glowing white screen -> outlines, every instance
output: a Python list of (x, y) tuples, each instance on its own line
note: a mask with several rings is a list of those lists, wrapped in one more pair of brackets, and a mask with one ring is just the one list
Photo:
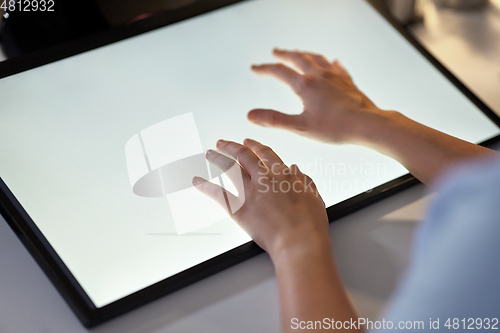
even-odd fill
[[(138, 133), (149, 127), (176, 116), (192, 113), (204, 149), (212, 148), (218, 138), (241, 141), (249, 136), (269, 145), (289, 164), (296, 163), (315, 180), (327, 205), (331, 205), (407, 173), (401, 165), (375, 152), (356, 146), (332, 146), (310, 141), (286, 132), (256, 127), (246, 120), (246, 114), (251, 108), (264, 107), (294, 113), (301, 112), (301, 102), (288, 88), (273, 79), (254, 76), (249, 69), (251, 64), (272, 61), (271, 50), (275, 47), (308, 50), (339, 59), (351, 73), (359, 87), (382, 108), (397, 110), (422, 123), (467, 140), (479, 142), (499, 134), (499, 129), (429, 63), (377, 13), (363, 0), (261, 0), (241, 3), (51, 64), (0, 80), (0, 175), (60, 256), (98, 308), (242, 244), (250, 239), (229, 217), (192, 232), (178, 234), (166, 197), (140, 197), (132, 191), (125, 151), (127, 141), (136, 136), (129, 146), (134, 155), (143, 150)], [(134, 180), (147, 171), (145, 162), (137, 158), (131, 165)], [(171, 200), (182, 201), (182, 196), (176, 195)]]

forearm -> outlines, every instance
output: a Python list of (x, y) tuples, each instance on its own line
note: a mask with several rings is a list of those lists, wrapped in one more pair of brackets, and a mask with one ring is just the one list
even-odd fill
[(449, 168), (459, 163), (472, 159), (493, 157), (498, 156), (498, 153), (490, 149), (473, 144), (430, 128), (412, 120), (397, 112), (389, 111), (383, 111), (384, 116), (366, 126), (360, 137), (360, 144), (370, 147), (397, 160), (403, 165), (417, 178), (425, 184), (431, 184), (437, 179)]
[(296, 328), (300, 322), (304, 323), (310, 321), (324, 323), (325, 317), (327, 322), (331, 319), (344, 322), (358, 317), (346, 294), (336, 270), (329, 242), (328, 235), (306, 240), (299, 240), (304, 242), (304, 246), (296, 245), (285, 248), (273, 256), (278, 281), (281, 309), (281, 317), (283, 332), (294, 332), (301, 330)]

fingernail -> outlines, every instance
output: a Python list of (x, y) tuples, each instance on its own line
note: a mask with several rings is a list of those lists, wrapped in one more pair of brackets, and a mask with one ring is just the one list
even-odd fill
[(249, 112), (247, 117), (250, 121), (254, 121), (258, 119), (258, 112), (257, 112), (254, 110), (253, 110)]
[(207, 157), (213, 155), (214, 151), (211, 149), (209, 149), (206, 153), (206, 155)]
[(195, 186), (199, 185), (204, 182), (204, 179), (200, 177), (195, 176), (192, 181), (192, 184)]
[(222, 140), (218, 140), (217, 143), (217, 145), (222, 145), (226, 143), (226, 141), (221, 139)]

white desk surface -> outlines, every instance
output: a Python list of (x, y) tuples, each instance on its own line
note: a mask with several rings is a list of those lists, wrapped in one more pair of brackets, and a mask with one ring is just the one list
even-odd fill
[[(279, 332), (279, 315), (277, 286), (271, 261), (265, 253), (193, 285), (95, 328), (90, 332), (114, 333), (207, 332), (214, 333)], [(341, 277), (360, 313), (364, 316), (374, 319), (382, 310), (408, 262), (414, 230), (425, 213), (426, 207), (431, 199), (423, 185), (419, 185), (348, 216), (331, 225), (330, 236)], [(500, 26), (500, 0), (492, 0), (488, 8), (473, 12), (460, 12), (438, 9), (429, 1), (425, 7), (426, 21), (411, 28), (414, 33), (440, 60), (492, 108), (500, 113)], [(0, 333), (54, 333), (87, 332), (5, 222), (0, 217)]]

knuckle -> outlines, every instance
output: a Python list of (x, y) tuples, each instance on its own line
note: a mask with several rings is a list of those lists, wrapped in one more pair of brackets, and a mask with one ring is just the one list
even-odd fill
[(260, 151), (267, 152), (272, 152), (272, 150), (269, 146), (263, 145), (262, 145), (260, 149), (262, 150)]
[(236, 155), (239, 156), (243, 156), (249, 154), (250, 150), (249, 148), (245, 146), (243, 146), (239, 147), (236, 151)]
[(299, 82), (300, 87), (304, 89), (308, 89), (316, 87), (317, 82), (315, 77), (311, 75), (306, 75), (302, 76)]
[(308, 124), (306, 120), (303, 119), (300, 121), (295, 122), (293, 127), (295, 132), (299, 134), (303, 135), (307, 132)]
[(274, 152), (271, 147), (265, 146), (263, 146), (259, 148), (261, 153), (265, 154), (266, 155), (270, 155), (274, 154)]
[(277, 114), (274, 112), (272, 112), (269, 116), (269, 123), (272, 125), (270, 126), (275, 126), (277, 123)]
[(286, 70), (286, 66), (284, 64), (280, 63), (275, 65), (274, 65), (277, 70), (282, 70), (280, 71)]
[(294, 54), (297, 59), (302, 61), (306, 61), (308, 57), (304, 54), (300, 52), (297, 52)]
[(335, 74), (327, 70), (322, 70), (320, 73), (321, 77), (325, 78), (326, 79), (331, 79), (335, 78)]

